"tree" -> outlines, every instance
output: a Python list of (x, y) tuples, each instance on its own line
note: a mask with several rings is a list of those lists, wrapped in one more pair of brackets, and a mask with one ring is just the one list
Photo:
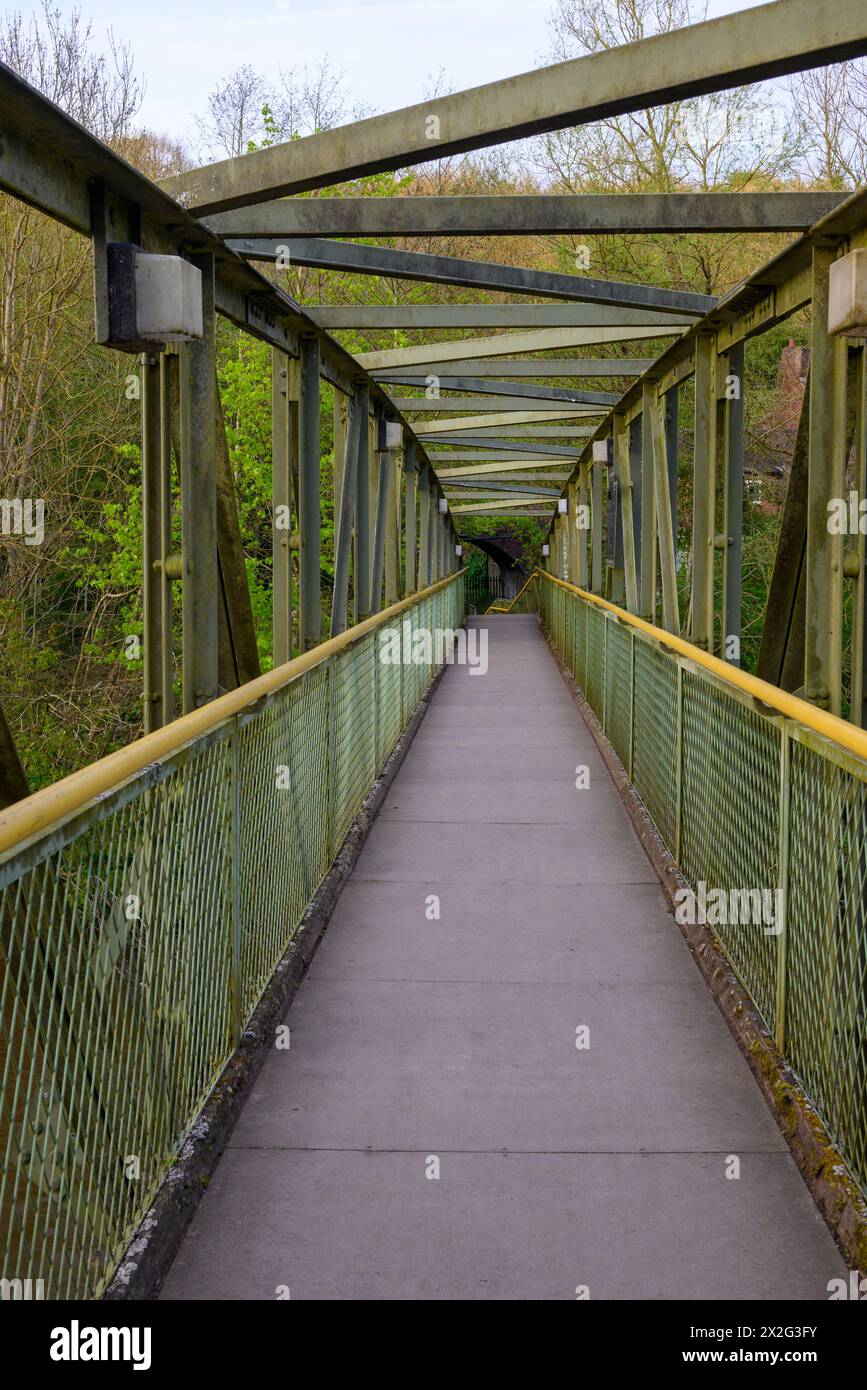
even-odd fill
[[(536, 158), (553, 190), (562, 192), (610, 192), (738, 191), (772, 186), (795, 172), (800, 144), (767, 85), (738, 88), (616, 116), (544, 136), (536, 144)], [(593, 246), (594, 273), (657, 281), (717, 294), (744, 273), (742, 259), (735, 260), (733, 237), (703, 236), (594, 238)], [(551, 19), (554, 62), (607, 50), (703, 20), (707, 9), (697, 0), (557, 0)], [(564, 259), (572, 259), (579, 239), (574, 237)], [(767, 242), (756, 260), (767, 258)]]

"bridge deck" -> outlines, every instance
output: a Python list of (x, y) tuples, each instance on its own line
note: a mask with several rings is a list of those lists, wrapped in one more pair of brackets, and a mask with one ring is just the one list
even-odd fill
[[(592, 1299), (823, 1299), (843, 1264), (746, 1066), (688, 953), (609, 776), (531, 617), (490, 618), (489, 672), (448, 669), (341, 899), (318, 954), (290, 1012), (291, 1050), (271, 1053), (167, 1280), (164, 1298), (273, 1299), (280, 1285), (298, 1299), (569, 1299), (585, 1284)], [(574, 787), (579, 762), (590, 767), (590, 790)], [(590, 1026), (590, 1049), (575, 1049), (578, 1026)], [(740, 1179), (724, 1175), (729, 1154), (740, 1157)], [(427, 919), (426, 899), (439, 895), (440, 920)], [(432, 1155), (439, 1158), (439, 1180), (426, 1177)]]

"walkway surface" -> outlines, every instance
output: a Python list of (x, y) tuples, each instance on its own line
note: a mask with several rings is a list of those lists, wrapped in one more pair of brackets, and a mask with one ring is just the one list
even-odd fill
[[(843, 1274), (843, 1264), (755, 1083), (687, 950), (613, 783), (532, 617), (510, 616), (472, 621), (490, 628), (488, 672), (447, 669), (290, 1011), (291, 1049), (270, 1054), (170, 1273), (162, 1296), (174, 1299), (274, 1299), (287, 1285), (292, 1299), (573, 1299), (582, 1285), (593, 1299), (827, 1299), (827, 1280)], [(576, 790), (577, 765), (590, 767), (590, 789)], [(725, 1177), (731, 1155), (740, 1159), (740, 1179)], [(589, 1028), (589, 1048), (576, 1049), (577, 1028)], [(428, 917), (430, 896), (440, 899), (439, 919)]]

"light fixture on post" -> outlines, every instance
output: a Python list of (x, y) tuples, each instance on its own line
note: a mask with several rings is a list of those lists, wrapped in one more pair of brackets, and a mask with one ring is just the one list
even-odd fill
[(592, 447), (592, 461), (595, 463), (608, 463), (608, 441), (603, 439), (594, 441)]
[(567, 498), (562, 497), (558, 499), (558, 513), (565, 514), (568, 512), (568, 502)]
[(459, 559), (462, 555), (462, 544), (455, 544), (455, 554)]
[(542, 548), (542, 557), (548, 557), (550, 553), (550, 547), (548, 543), (543, 543)]
[(446, 514), (448, 510), (448, 502), (446, 498), (442, 497), (438, 499), (438, 509), (440, 514)]

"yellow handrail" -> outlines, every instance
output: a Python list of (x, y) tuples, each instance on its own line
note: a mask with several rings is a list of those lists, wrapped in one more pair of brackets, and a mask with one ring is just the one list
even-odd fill
[(867, 730), (862, 729), (800, 698), (709, 654), (685, 639), (659, 628), (597, 595), (586, 591), (541, 569), (536, 572), (550, 582), (611, 613), (627, 624), (650, 636), (759, 701), (831, 740), (855, 756), (867, 762)]
[(193, 711), (27, 797), (0, 812), (0, 859), (20, 847), (26, 842), (155, 763), (172, 754), (339, 653), (370, 632), (459, 578), (463, 569), (415, 593), (271, 671)]
[(535, 578), (536, 570), (529, 577), (523, 586), (508, 604), (504, 607), (498, 609), (497, 604), (503, 603), (503, 600), (495, 600), (485, 612), (485, 615), (494, 611), (503, 612), (509, 612), (514, 605), (523, 595)]

